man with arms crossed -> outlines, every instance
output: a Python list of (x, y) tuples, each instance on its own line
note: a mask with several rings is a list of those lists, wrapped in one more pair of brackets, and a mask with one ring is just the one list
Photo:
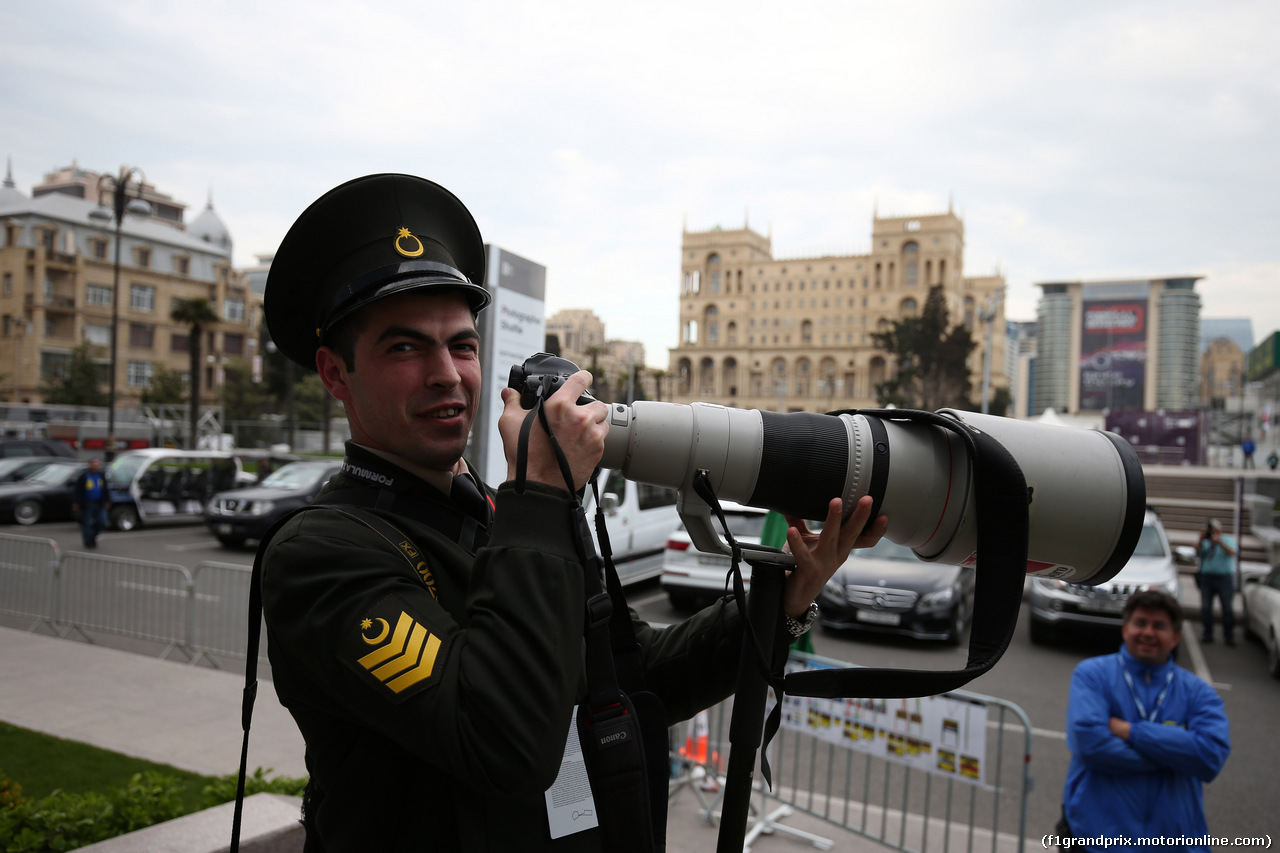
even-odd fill
[[(1067, 832), (1089, 849), (1103, 850), (1106, 844), (1132, 849), (1139, 838), (1200, 838), (1207, 834), (1202, 785), (1216, 778), (1230, 752), (1228, 724), (1221, 699), (1208, 684), (1173, 662), (1172, 654), (1181, 637), (1182, 610), (1178, 602), (1164, 591), (1144, 590), (1130, 596), (1124, 609), (1120, 652), (1080, 662), (1073, 675), (1067, 712), (1067, 744), (1072, 754), (1064, 791), (1064, 816)], [(1149, 845), (1150, 850), (1209, 850), (1205, 845)]]
[[(265, 293), (266, 320), (274, 342), (287, 357), (317, 369), (328, 390), (344, 404), (352, 432), (343, 468), (317, 501), (334, 503), (339, 492), (395, 527), (390, 535), (333, 505), (301, 512), (277, 531), (265, 553), (262, 589), (274, 686), (305, 737), (311, 782), (303, 805), (309, 851), (601, 850), (599, 828), (552, 837), (544, 794), (558, 776), (575, 705), (584, 699), (584, 577), (570, 512), (575, 502), (542, 428), (534, 424), (529, 442), (526, 485), (515, 487), (517, 436), (526, 416), (516, 392), (505, 389), (499, 425), (509, 465), (509, 482), (491, 491), (462, 458), (479, 403), (481, 376), (475, 314), (487, 304), (484, 243), (462, 202), (438, 185), (407, 175), (373, 175), (346, 183), (317, 200), (295, 223), (274, 258)], [(631, 614), (648, 689), (660, 697), (672, 722), (727, 697), (735, 684), (742, 626), (734, 605), (722, 601), (671, 628), (655, 630)], [(833, 500), (822, 534), (810, 534), (801, 523), (788, 534), (797, 563), (786, 582), (777, 655), (809, 621), (811, 603), (853, 547), (877, 542), (887, 522), (869, 523), (871, 500), (865, 497), (842, 525), (840, 500)], [(580, 370), (545, 402), (547, 421), (570, 465), (574, 490), (584, 486), (601, 457), (608, 428), (604, 403), (576, 405), (592, 376)]]

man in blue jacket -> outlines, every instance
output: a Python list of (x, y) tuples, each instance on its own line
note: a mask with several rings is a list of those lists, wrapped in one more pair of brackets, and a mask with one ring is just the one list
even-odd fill
[(1122, 630), (1123, 646), (1118, 653), (1084, 660), (1074, 671), (1067, 711), (1067, 743), (1072, 755), (1064, 791), (1065, 830), (1076, 839), (1075, 845), (1095, 850), (1119, 847), (1158, 850), (1208, 851), (1202, 785), (1218, 776), (1230, 752), (1228, 725), (1222, 701), (1209, 684), (1172, 662), (1172, 652), (1181, 639), (1182, 610), (1176, 599), (1162, 591), (1146, 590), (1133, 594), (1126, 603)]
[(109, 504), (107, 487), (99, 458), (90, 459), (88, 469), (81, 473), (74, 484), (72, 510), (80, 512), (82, 539), (85, 548), (96, 548), (96, 540), (99, 533), (106, 527)]

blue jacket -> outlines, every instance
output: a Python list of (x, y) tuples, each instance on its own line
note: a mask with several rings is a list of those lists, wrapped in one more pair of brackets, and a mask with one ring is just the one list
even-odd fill
[[(1230, 751), (1228, 723), (1220, 696), (1204, 681), (1170, 661), (1154, 667), (1137, 661), (1123, 647), (1119, 653), (1081, 661), (1073, 675), (1067, 711), (1067, 743), (1072, 755), (1064, 791), (1064, 813), (1076, 838), (1127, 837), (1132, 845), (1140, 838), (1199, 837), (1208, 834), (1204, 813), (1202, 784), (1213, 780), (1224, 766)], [(1131, 722), (1128, 742), (1111, 733), (1107, 724), (1112, 716)], [(1209, 851), (1206, 845), (1146, 845), (1137, 849)], [(1139, 713), (1134, 691), (1149, 714), (1156, 709), (1155, 722), (1148, 721)], [(1123, 670), (1129, 670), (1134, 689), (1125, 681)], [(1125, 846), (1112, 840), (1111, 846)]]

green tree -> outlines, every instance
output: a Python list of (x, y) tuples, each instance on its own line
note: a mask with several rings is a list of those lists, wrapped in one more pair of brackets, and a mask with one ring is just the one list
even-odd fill
[(656, 397), (656, 401), (662, 401), (662, 397), (663, 385), (668, 375), (666, 369), (656, 368), (652, 368), (650, 371), (655, 383)]
[(224, 366), (224, 383), (221, 389), (224, 423), (227, 429), (233, 421), (250, 421), (259, 420), (264, 412), (267, 395), (261, 384), (253, 381), (251, 364), (244, 360), (234, 360)]
[(189, 379), (190, 423), (189, 449), (193, 449), (197, 446), (199, 413), (201, 363), (201, 345), (204, 329), (216, 323), (218, 319), (209, 301), (203, 298), (174, 299), (170, 317), (174, 322), (187, 326), (189, 331), (190, 375)]
[(105, 369), (95, 358), (95, 349), (86, 341), (72, 350), (70, 359), (63, 368), (46, 377), (40, 387), (45, 403), (83, 406), (107, 406), (109, 401), (108, 393), (102, 389)]
[(893, 323), (890, 330), (873, 334), (873, 342), (896, 362), (897, 371), (894, 377), (876, 386), (878, 404), (933, 411), (945, 407), (972, 409), (968, 359), (976, 345), (967, 327), (961, 324), (951, 329), (945, 298), (941, 286), (932, 286), (920, 317), (909, 317)]
[(298, 424), (315, 424), (321, 422), (324, 418), (324, 400), (328, 393), (318, 373), (309, 373), (296, 384), (294, 394), (295, 417)]
[(162, 365), (156, 365), (149, 386), (142, 391), (141, 401), (145, 404), (181, 404), (187, 397), (187, 384), (183, 376), (180, 372), (168, 369)]

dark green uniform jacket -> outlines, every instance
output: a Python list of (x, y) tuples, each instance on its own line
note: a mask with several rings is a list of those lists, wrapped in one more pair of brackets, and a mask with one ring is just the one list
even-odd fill
[[(263, 589), (269, 655), (276, 692), (305, 737), (309, 772), (321, 798), (313, 814), (326, 851), (599, 851), (598, 829), (550, 840), (544, 795), (560, 769), (573, 706), (584, 696), (583, 651), (584, 583), (570, 524), (570, 493), (531, 483), (521, 495), (507, 483), (496, 492), (488, 543), (473, 555), (427, 524), (400, 511), (378, 511), (421, 550), (410, 553), (337, 508), (314, 508), (297, 515), (276, 533), (265, 556)], [(631, 614), (644, 653), (647, 684), (665, 702), (670, 722), (683, 719), (731, 694), (736, 679), (741, 623), (732, 603), (721, 602), (670, 628), (656, 631)], [(367, 487), (394, 496), (448, 503), (447, 498), (425, 482), (349, 443), (346, 464), (325, 491)]]

